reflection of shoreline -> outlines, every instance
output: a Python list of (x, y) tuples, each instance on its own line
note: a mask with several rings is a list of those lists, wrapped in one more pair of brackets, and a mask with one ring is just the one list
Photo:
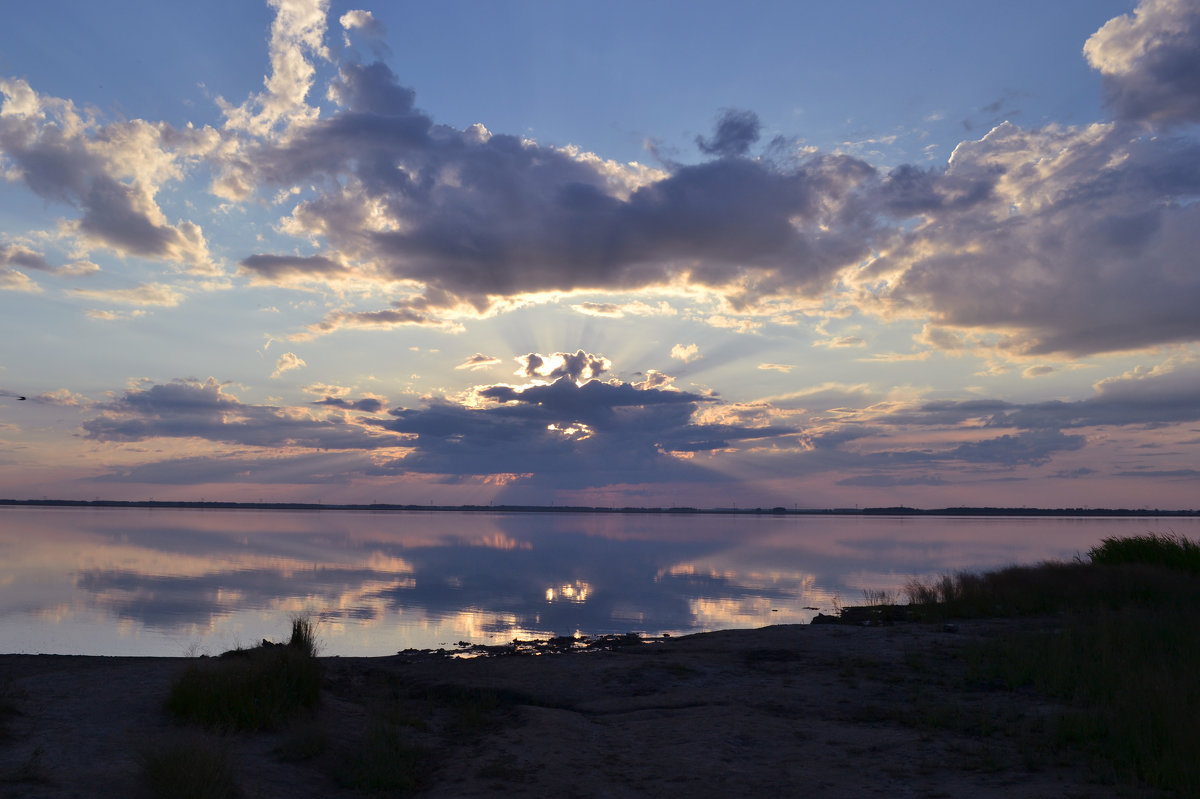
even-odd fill
[(1178, 510), (1114, 508), (1056, 508), (961, 507), (934, 509), (920, 509), (903, 506), (874, 508), (790, 509), (780, 506), (769, 508), (744, 508), (555, 506), (533, 505), (424, 505), (379, 503), (363, 504), (333, 504), (281, 502), (90, 500), (51, 499), (31, 500), (0, 499), (0, 506), (83, 507), (93, 508), (204, 509), (398, 512), (623, 514), (772, 515), (870, 516), (886, 515), (911, 516), (1092, 517), (1200, 517), (1200, 509)]

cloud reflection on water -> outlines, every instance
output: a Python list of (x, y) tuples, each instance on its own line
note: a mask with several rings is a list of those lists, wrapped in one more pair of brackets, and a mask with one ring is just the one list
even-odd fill
[[(9, 555), (0, 567), (0, 629), (8, 651), (52, 651), (103, 654), (181, 654), (186, 647), (212, 651), (285, 634), (289, 615), (306, 612), (318, 617), (328, 654), (388, 654), (406, 647), (432, 647), (463, 640), (493, 642), (517, 636), (638, 631), (674, 633), (809, 620), (814, 606), (828, 611), (835, 596), (854, 603), (865, 588), (895, 589), (912, 576), (1069, 556), (1118, 531), (1145, 532), (1148, 520), (941, 519), (594, 516), (567, 514), (402, 514), (3, 508), (0, 549)], [(1173, 525), (1196, 526), (1195, 520), (1172, 520)]]

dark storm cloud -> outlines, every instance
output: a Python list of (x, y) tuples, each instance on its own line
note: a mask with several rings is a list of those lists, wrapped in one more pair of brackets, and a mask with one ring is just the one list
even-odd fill
[(698, 135), (695, 139), (700, 150), (706, 154), (721, 157), (736, 157), (745, 155), (751, 146), (759, 140), (760, 120), (754, 112), (745, 110), (727, 109), (718, 118), (714, 134), (710, 139)]
[(1087, 40), (1084, 52), (1090, 64), (1101, 72), (1107, 101), (1118, 119), (1167, 123), (1200, 121), (1200, 7), (1187, 0), (1143, 0), (1132, 15), (1122, 15), (1110, 21)]
[(298, 417), (274, 406), (245, 404), (223, 391), (222, 386), (211, 378), (206, 381), (178, 380), (141, 389), (130, 389), (113, 401), (98, 406), (101, 414), (83, 423), (86, 438), (102, 441), (130, 442), (158, 438), (198, 438), (216, 442), (262, 447), (291, 447), (333, 449), (372, 449), (402, 445), (398, 437), (381, 434), (339, 418), (321, 419)]

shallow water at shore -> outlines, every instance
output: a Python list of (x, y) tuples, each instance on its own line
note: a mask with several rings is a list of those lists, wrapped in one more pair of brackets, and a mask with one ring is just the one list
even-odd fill
[(909, 578), (1074, 557), (1108, 536), (1170, 531), (1200, 538), (1200, 518), (1096, 518), (812, 516), (760, 517), (550, 514), (39, 508), (0, 508), (0, 649), (7, 652), (130, 655), (211, 653), (285, 635), (291, 615), (313, 615), (325, 655), (383, 655), (407, 648), (453, 647), (459, 641), (493, 644), (519, 638), (640, 632), (652, 635), (807, 622), (818, 612), (862, 601), (864, 589), (898, 591)]

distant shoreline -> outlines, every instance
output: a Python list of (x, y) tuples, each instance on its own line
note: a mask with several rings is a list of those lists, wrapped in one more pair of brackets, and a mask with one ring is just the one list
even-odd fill
[(856, 508), (806, 509), (777, 506), (771, 508), (727, 507), (702, 508), (692, 507), (626, 507), (534, 505), (432, 505), (376, 503), (366, 504), (337, 504), (273, 502), (114, 500), (32, 499), (0, 499), (0, 506), (83, 507), (90, 508), (205, 509), (397, 512), (522, 513), (735, 515), (766, 516), (991, 516), (1016, 517), (1200, 517), (1200, 510), (1131, 509), (1127, 508), (1059, 508), (957, 507), (934, 509), (920, 509), (903, 506)]

